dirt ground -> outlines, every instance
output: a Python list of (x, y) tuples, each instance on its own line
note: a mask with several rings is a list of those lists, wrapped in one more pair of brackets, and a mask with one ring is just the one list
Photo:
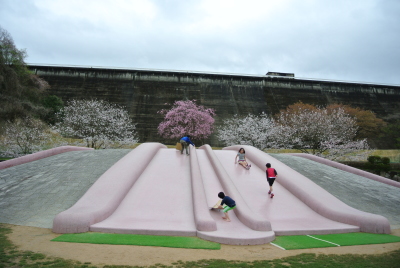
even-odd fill
[[(82, 262), (89, 262), (95, 265), (130, 265), (147, 266), (159, 263), (166, 265), (170, 265), (178, 260), (185, 261), (195, 261), (203, 259), (219, 259), (249, 261), (273, 259), (296, 255), (303, 253), (328, 254), (380, 254), (400, 249), (400, 243), (395, 243), (372, 245), (339, 247), (298, 250), (282, 250), (270, 244), (251, 246), (243, 246), (221, 245), (221, 250), (185, 249), (139, 246), (115, 245), (83, 244), (78, 243), (52, 242), (50, 240), (58, 236), (49, 229), (23, 226), (7, 225), (14, 231), (8, 235), (9, 239), (21, 250), (27, 250), (44, 254), (48, 256), (58, 257), (75, 260)], [(400, 236), (400, 229), (396, 229), (391, 231), (393, 235)]]

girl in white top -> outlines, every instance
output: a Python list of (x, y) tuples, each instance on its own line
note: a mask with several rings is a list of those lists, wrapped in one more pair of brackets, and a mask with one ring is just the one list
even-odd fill
[[(248, 164), (247, 161), (245, 154), (245, 152), (244, 148), (240, 148), (238, 153), (235, 158), (235, 165), (237, 162), (245, 168), (248, 169), (250, 169), (251, 165)], [(239, 158), (238, 162), (237, 159), (237, 158)]]

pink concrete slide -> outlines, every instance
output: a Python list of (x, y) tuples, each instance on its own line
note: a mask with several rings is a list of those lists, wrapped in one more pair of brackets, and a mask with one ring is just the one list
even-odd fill
[[(308, 179), (267, 154), (251, 146), (231, 146), (220, 150), (213, 150), (207, 145), (197, 148), (190, 146), (190, 156), (182, 155), (175, 149), (170, 149), (159, 143), (144, 143), (126, 155), (105, 172), (80, 199), (69, 209), (58, 214), (53, 220), (53, 231), (57, 233), (76, 233), (90, 231), (112, 233), (187, 236), (197, 236), (207, 240), (234, 245), (252, 245), (268, 243), (275, 239), (275, 235), (316, 234), (355, 232), (390, 233), (390, 226), (388, 220), (381, 216), (362, 212), (348, 206)], [(211, 208), (219, 199), (217, 195), (222, 191), (236, 201), (236, 208), (228, 212), (231, 222), (224, 221), (222, 212)], [(265, 166), (266, 162), (273, 162), (275, 167), (279, 172), (279, 176), (274, 185), (274, 191), (276, 195), (273, 199), (268, 196), (269, 187), (265, 177)], [(239, 147), (245, 147), (246, 156), (252, 168), (247, 170), (234, 164), (234, 160)]]

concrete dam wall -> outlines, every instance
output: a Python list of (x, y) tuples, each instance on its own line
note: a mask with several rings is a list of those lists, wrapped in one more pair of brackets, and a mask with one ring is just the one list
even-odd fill
[[(150, 70), (134, 69), (102, 68), (67, 66), (47, 66), (29, 65), (32, 71), (46, 80), (51, 86), (50, 93), (59, 96), (65, 102), (73, 98), (82, 99), (95, 98), (105, 100), (125, 106), (128, 110), (134, 123), (137, 123), (137, 129), (141, 142), (152, 141), (167, 142), (157, 134), (157, 128), (163, 117), (156, 112), (162, 109), (169, 109), (175, 100), (189, 100), (196, 99), (197, 103), (216, 110), (216, 121), (215, 126), (220, 126), (224, 119), (235, 114), (245, 115), (249, 113), (258, 114), (262, 112), (272, 115), (277, 113), (289, 105), (300, 101), (311, 104), (324, 106), (328, 104), (337, 103), (346, 104), (375, 112), (378, 117), (388, 121), (400, 119), (400, 86), (366, 84), (358, 83), (301, 79), (290, 77), (226, 74), (220, 73), (207, 73), (184, 71)], [(221, 146), (214, 134), (210, 139), (203, 142), (216, 146)]]

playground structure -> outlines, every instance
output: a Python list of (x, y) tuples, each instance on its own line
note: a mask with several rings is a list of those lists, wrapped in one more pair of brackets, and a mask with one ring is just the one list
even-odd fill
[[(385, 217), (360, 211), (348, 206), (302, 175), (265, 153), (251, 146), (236, 146), (227, 147), (222, 150), (213, 150), (207, 145), (197, 148), (190, 146), (190, 156), (182, 155), (176, 149), (170, 149), (159, 143), (144, 143), (122, 158), (100, 177), (75, 205), (55, 217), (52, 230), (57, 233), (75, 233), (91, 231), (99, 232), (183, 236), (196, 236), (208, 240), (226, 244), (249, 245), (270, 243), (278, 235), (323, 234), (355, 232), (390, 233), (389, 221)], [(229, 212), (231, 222), (223, 221), (221, 212), (209, 209), (218, 201), (217, 195), (222, 190), (236, 201), (237, 208)], [(265, 178), (265, 165), (268, 161), (277, 170), (278, 176), (274, 186), (276, 196), (272, 200), (268, 195), (268, 184)], [(247, 170), (233, 163), (239, 147), (246, 148), (246, 157), (252, 168)]]

